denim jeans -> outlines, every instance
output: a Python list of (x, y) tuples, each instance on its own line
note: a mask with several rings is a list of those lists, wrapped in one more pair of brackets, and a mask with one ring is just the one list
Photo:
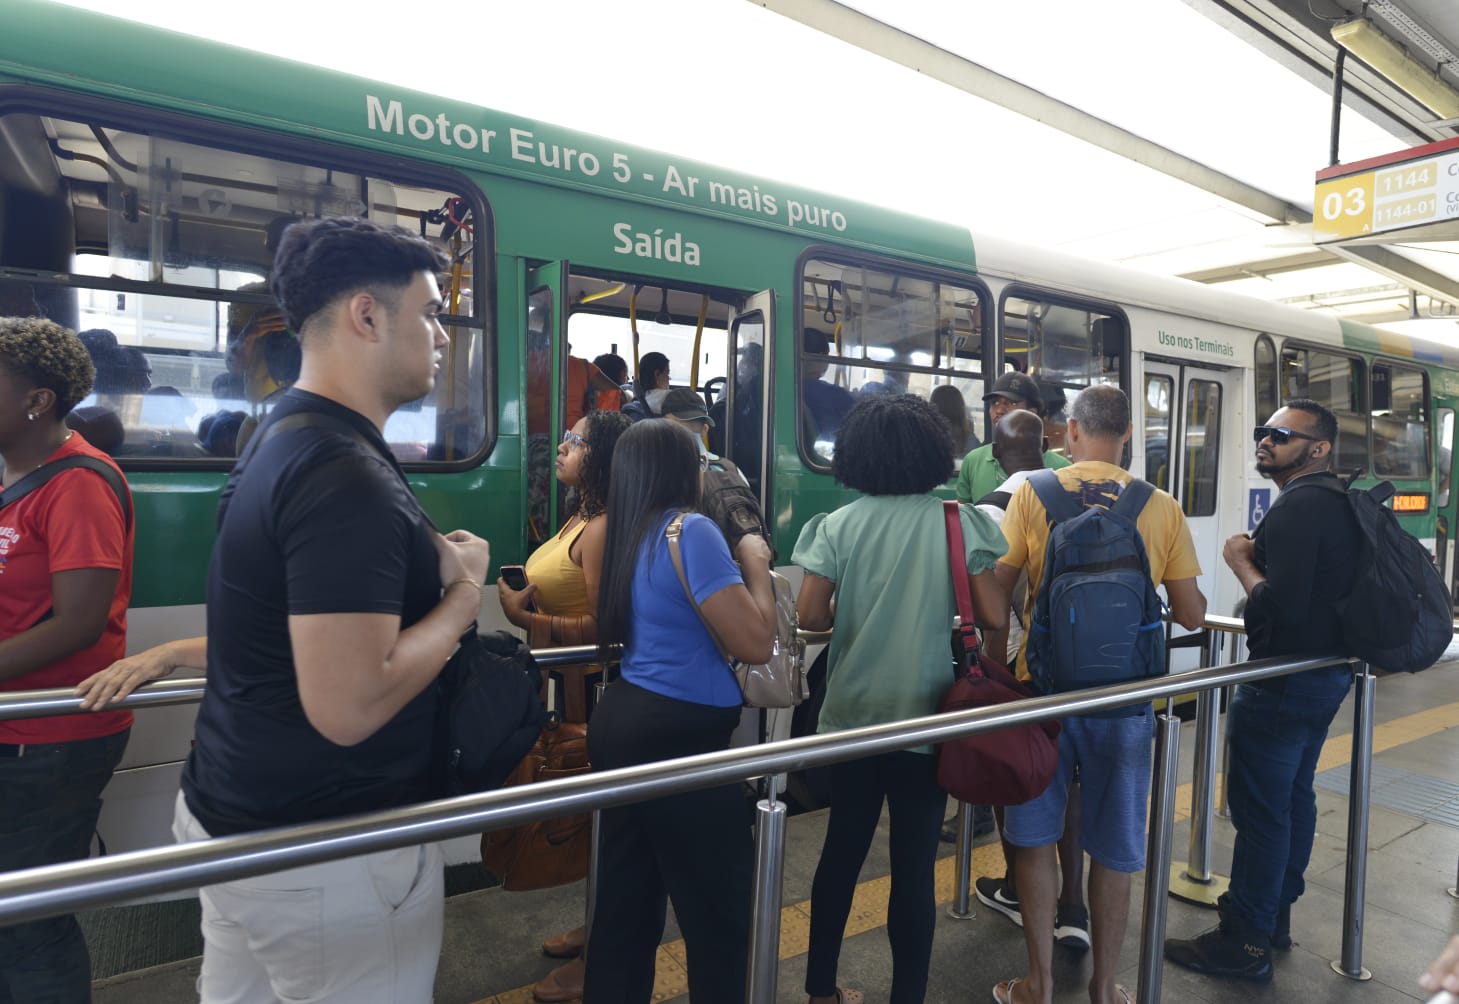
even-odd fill
[(1337, 671), (1319, 670), (1273, 681), (1286, 687), (1239, 686), (1228, 712), (1229, 771), (1227, 778), (1229, 805), (1236, 834), (1228, 902), (1242, 920), (1268, 935), (1274, 930), (1278, 910), (1296, 901), (1305, 889), (1303, 875), (1310, 858), (1315, 832), (1316, 807), (1313, 783), (1315, 768), (1330, 725), (1351, 684), (1351, 673), (1344, 667)]
[[(87, 858), (101, 805), (101, 795), (123, 753), (130, 733), (128, 729), (113, 735), (64, 743), (27, 746), (22, 757), (0, 757), (0, 870), (8, 871)], [(0, 1004), (74, 1004), (90, 1001), (91, 966), (85, 940), (73, 915), (67, 915), (0, 928)]]

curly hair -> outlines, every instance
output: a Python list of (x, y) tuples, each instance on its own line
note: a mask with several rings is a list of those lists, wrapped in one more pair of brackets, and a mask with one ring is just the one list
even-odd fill
[(429, 241), (400, 227), (387, 227), (359, 218), (326, 218), (296, 222), (286, 228), (280, 240), (269, 285), (292, 331), (302, 333), (308, 320), (342, 296), (371, 286), (394, 309), (393, 294), (399, 294), (421, 270), (437, 275), (449, 265), (446, 255)]
[(629, 417), (618, 412), (604, 411), (592, 411), (586, 416), (587, 422), (586, 451), (579, 476), (578, 493), (580, 511), (587, 517), (597, 516), (605, 512), (609, 489), (612, 457), (619, 438), (633, 423)]
[(0, 364), (10, 375), (37, 388), (49, 389), (55, 394), (55, 419), (63, 419), (91, 390), (95, 377), (95, 368), (85, 346), (73, 331), (51, 321), (35, 317), (0, 317)]
[(932, 405), (918, 397), (904, 394), (863, 396), (837, 429), (832, 471), (838, 483), (869, 495), (910, 495), (926, 493), (948, 481), (954, 470), (952, 443), (947, 424)]

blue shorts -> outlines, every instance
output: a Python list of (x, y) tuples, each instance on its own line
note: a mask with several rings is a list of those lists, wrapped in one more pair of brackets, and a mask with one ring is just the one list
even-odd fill
[(1068, 791), (1077, 774), (1081, 789), (1081, 845), (1094, 861), (1113, 871), (1134, 872), (1144, 869), (1147, 814), (1152, 765), (1153, 713), (1148, 704), (1142, 715), (1119, 718), (1074, 718), (1063, 719), (1057, 770), (1049, 788), (1033, 801), (1005, 809), (1005, 840), (1018, 847), (1038, 847), (1056, 843), (1063, 833)]

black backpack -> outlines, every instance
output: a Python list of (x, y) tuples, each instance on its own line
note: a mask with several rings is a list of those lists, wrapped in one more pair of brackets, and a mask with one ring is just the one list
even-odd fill
[(1415, 673), (1436, 663), (1453, 639), (1453, 607), (1451, 597), (1426, 549), (1399, 525), (1393, 512), (1386, 504), (1396, 490), (1387, 480), (1368, 490), (1346, 490), (1325, 478), (1322, 483), (1330, 490), (1344, 492), (1359, 531), (1357, 568), (1351, 593), (1336, 605), (1343, 628), (1343, 643), (1346, 651), (1385, 671)]
[(765, 522), (758, 498), (735, 465), (724, 458), (714, 457), (703, 475), (701, 509), (704, 514), (713, 520), (724, 536), (732, 552), (742, 537), (748, 534), (759, 534), (769, 545), (771, 537)]

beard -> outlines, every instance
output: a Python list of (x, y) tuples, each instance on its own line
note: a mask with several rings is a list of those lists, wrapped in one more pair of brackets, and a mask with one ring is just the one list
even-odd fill
[(1309, 442), (1304, 444), (1300, 451), (1289, 463), (1279, 464), (1258, 459), (1256, 469), (1259, 474), (1268, 478), (1299, 470), (1307, 465), (1310, 461), (1314, 444)]

